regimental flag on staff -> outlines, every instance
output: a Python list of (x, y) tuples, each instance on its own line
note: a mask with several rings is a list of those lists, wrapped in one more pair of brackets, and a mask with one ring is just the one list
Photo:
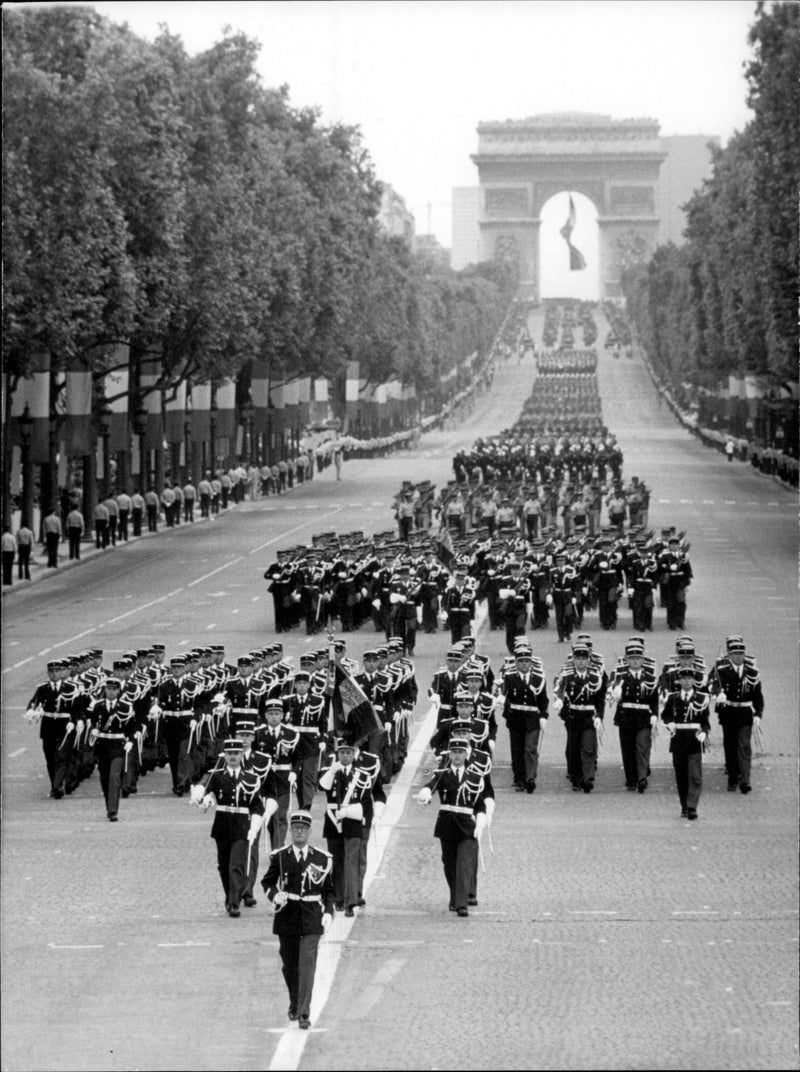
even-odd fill
[(435, 539), (436, 555), (448, 571), (452, 571), (456, 558), (455, 550), (450, 532), (444, 523), (440, 528)]
[(384, 727), (367, 696), (358, 684), (338, 662), (334, 662), (334, 692), (341, 702), (342, 717), (347, 727), (348, 735), (354, 745), (361, 745), (372, 733), (382, 731)]
[(559, 232), (567, 243), (569, 249), (570, 259), (570, 271), (582, 270), (586, 268), (586, 261), (582, 254), (571, 242), (571, 235), (575, 227), (576, 221), (576, 211), (572, 195), (569, 195), (569, 214), (566, 222)]

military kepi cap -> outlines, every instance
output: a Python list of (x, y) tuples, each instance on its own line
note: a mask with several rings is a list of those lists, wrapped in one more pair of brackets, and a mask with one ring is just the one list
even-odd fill
[(290, 814), (289, 821), (290, 825), (296, 825), (294, 824), (304, 825), (308, 827), (312, 826), (312, 817), (311, 813), (305, 810), (295, 810)]

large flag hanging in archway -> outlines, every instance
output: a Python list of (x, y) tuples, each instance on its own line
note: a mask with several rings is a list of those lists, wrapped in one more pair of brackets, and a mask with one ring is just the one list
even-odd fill
[(567, 243), (569, 249), (570, 261), (570, 270), (574, 271), (586, 269), (586, 261), (582, 254), (571, 242), (571, 235), (574, 229), (576, 220), (576, 210), (571, 193), (569, 199), (569, 215), (565, 225), (561, 228), (560, 233)]

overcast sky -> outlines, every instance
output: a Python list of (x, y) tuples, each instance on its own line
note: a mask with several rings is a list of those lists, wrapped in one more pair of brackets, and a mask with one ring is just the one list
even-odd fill
[(751, 53), (746, 38), (756, 8), (752, 0), (571, 0), (522, 2), (471, 0), (284, 2), (117, 2), (90, 5), (151, 40), (162, 22), (181, 37), (190, 53), (201, 51), (220, 39), (225, 24), (261, 41), (260, 70), (266, 85), (289, 84), (292, 105), (319, 107), (323, 120), (359, 125), (379, 178), (392, 184), (415, 214), (417, 233), (432, 230), (443, 245), (451, 246), (451, 191), (454, 186), (477, 185), (477, 172), (469, 157), (477, 150), (477, 123), (565, 110), (596, 112), (618, 118), (648, 116), (660, 120), (662, 134), (719, 135), (724, 142), (750, 119), (742, 65)]

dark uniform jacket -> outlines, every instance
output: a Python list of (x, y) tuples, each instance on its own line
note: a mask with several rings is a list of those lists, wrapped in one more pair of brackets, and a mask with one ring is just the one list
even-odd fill
[(503, 715), (509, 728), (520, 728), (524, 724), (526, 731), (539, 729), (539, 718), (547, 718), (549, 704), (544, 673), (540, 670), (534, 667), (527, 676), (529, 680), (525, 681), (523, 675), (516, 671), (506, 676), (503, 685), (505, 698)]
[(470, 771), (468, 763), (460, 783), (454, 769), (448, 767), (443, 773), (434, 776), (428, 784), (428, 788), (437, 791), (440, 799), (440, 807), (433, 836), (443, 840), (460, 841), (473, 837), (475, 832), (475, 815), (486, 812), (485, 801), (486, 797), (484, 779), (482, 775), (476, 771)]
[(323, 934), (322, 919), (323, 914), (333, 915), (334, 893), (331, 856), (322, 850), (307, 846), (307, 859), (301, 862), (296, 859), (294, 847), (288, 846), (270, 853), (269, 866), (261, 884), (271, 902), (280, 889), (289, 894), (289, 901), (275, 913), (272, 932), (278, 936)]
[[(693, 689), (688, 700), (683, 699), (681, 691), (671, 692), (668, 696), (661, 717), (664, 724), (674, 723), (678, 726), (688, 723), (697, 723), (706, 734), (710, 733), (709, 710), (709, 696)], [(694, 753), (702, 751), (702, 745), (695, 735), (697, 731), (677, 729), (670, 742), (670, 752), (682, 754)]]
[(247, 783), (246, 773), (241, 771), (234, 777), (226, 767), (211, 773), (205, 791), (214, 795), (216, 800), (215, 814), (210, 836), (215, 839), (225, 841), (246, 840), (250, 829), (250, 818), (251, 814), (264, 815), (264, 802), (258, 793), (252, 793)]
[(742, 725), (751, 724), (754, 716), (763, 717), (764, 701), (758, 670), (752, 665), (743, 664), (741, 679), (736, 668), (726, 660), (715, 665), (712, 678), (712, 688), (715, 694), (724, 693), (726, 701), (717, 703), (716, 709), (721, 723), (723, 720)]

